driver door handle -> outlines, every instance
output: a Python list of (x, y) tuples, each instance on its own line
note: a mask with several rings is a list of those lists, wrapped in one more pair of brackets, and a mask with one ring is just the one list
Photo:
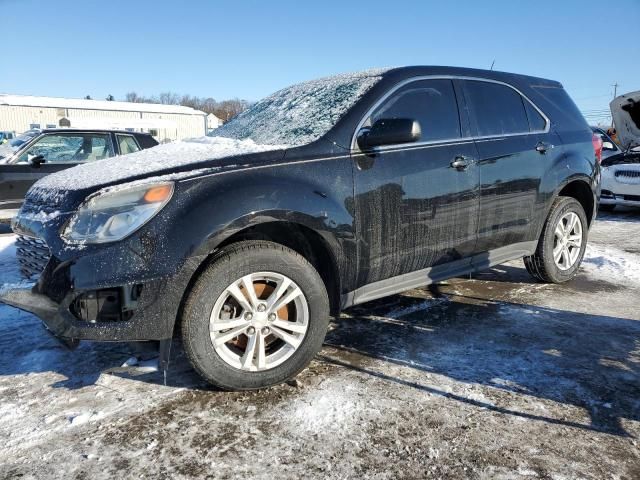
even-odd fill
[(542, 154), (546, 153), (546, 152), (551, 149), (555, 146), (542, 141), (537, 143), (536, 148), (535, 146), (536, 151)]
[(468, 167), (472, 162), (470, 158), (463, 156), (460, 155), (455, 157), (453, 161), (450, 163), (450, 167), (455, 169), (459, 171), (463, 171), (467, 169)]

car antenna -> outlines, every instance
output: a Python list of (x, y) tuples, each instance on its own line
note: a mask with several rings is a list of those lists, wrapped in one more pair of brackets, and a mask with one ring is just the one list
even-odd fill
[(495, 62), (495, 58), (492, 62), (490, 69), (492, 72)]

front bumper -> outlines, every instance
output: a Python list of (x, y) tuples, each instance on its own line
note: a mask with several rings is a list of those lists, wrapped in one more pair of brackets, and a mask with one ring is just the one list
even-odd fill
[(107, 341), (133, 341), (160, 340), (172, 337), (176, 309), (174, 305), (167, 304), (163, 299), (171, 301), (169, 297), (161, 295), (167, 282), (152, 282), (144, 285), (147, 294), (128, 320), (114, 322), (88, 321), (82, 320), (72, 313), (71, 305), (73, 301), (85, 292), (68, 291), (59, 303), (39, 291), (39, 286), (10, 288), (0, 291), (0, 302), (33, 314), (40, 318), (48, 331), (65, 342), (68, 346), (80, 340)]
[[(51, 254), (34, 286), (0, 289), (0, 301), (33, 314), (40, 318), (51, 333), (69, 345), (81, 340), (104, 341), (139, 341), (171, 339), (184, 294), (194, 273), (207, 256), (187, 256), (182, 252), (168, 252), (166, 246), (143, 234), (125, 241), (103, 246), (69, 250), (63, 247), (54, 229), (28, 230), (21, 224), (20, 234), (39, 238), (48, 246)], [(116, 300), (112, 300), (109, 309), (95, 299), (111, 297), (113, 292)], [(121, 315), (114, 315), (112, 304), (121, 307)], [(135, 300), (126, 296), (135, 291)]]
[(627, 206), (632, 207), (640, 207), (640, 196), (636, 199), (628, 199), (629, 196), (622, 195), (618, 194), (614, 194), (607, 196), (602, 196), (600, 200), (600, 204), (607, 205)]

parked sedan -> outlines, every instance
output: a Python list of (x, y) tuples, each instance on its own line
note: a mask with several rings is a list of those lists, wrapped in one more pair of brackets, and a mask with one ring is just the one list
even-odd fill
[(39, 179), (49, 174), (87, 162), (135, 152), (144, 149), (153, 147), (159, 143), (150, 135), (136, 132), (101, 130), (48, 129), (21, 136), (14, 139), (0, 147), (0, 221), (8, 221), (17, 214), (27, 190)]

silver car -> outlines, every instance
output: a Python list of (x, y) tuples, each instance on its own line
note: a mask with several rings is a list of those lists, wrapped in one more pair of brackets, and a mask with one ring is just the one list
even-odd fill
[(640, 122), (640, 92), (634, 92), (616, 97), (610, 105), (618, 136), (621, 142), (621, 146), (616, 145), (606, 133), (601, 129), (594, 127), (593, 131), (602, 138), (603, 142), (601, 191), (600, 210), (611, 211), (618, 205), (625, 206), (640, 207), (640, 146), (640, 130), (638, 126)]

